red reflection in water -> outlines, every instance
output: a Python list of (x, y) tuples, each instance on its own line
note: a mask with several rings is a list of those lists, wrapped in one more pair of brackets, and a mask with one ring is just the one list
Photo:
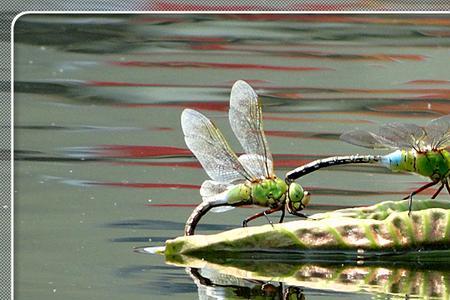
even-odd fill
[(110, 63), (121, 66), (144, 67), (158, 67), (181, 68), (208, 68), (231, 69), (257, 69), (261, 70), (284, 71), (325, 71), (335, 70), (330, 68), (312, 67), (304, 67), (282, 66), (267, 65), (257, 64), (247, 64), (225, 63), (199, 62), (175, 61), (156, 62), (138, 61), (132, 61), (122, 62), (116, 61)]
[(203, 167), (197, 161), (193, 162), (146, 162), (126, 161), (121, 161), (117, 162), (111, 162), (111, 164), (116, 165), (125, 165), (146, 166), (166, 167), (179, 168), (183, 168), (181, 167), (188, 168), (193, 168), (197, 169)]
[[(182, 148), (161, 146), (138, 146), (116, 145), (103, 145), (94, 147), (95, 151), (93, 151), (97, 157), (128, 158), (162, 157), (176, 157), (178, 156), (189, 157), (193, 156), (190, 150)], [(322, 155), (292, 154), (274, 154), (276, 166), (296, 166), (318, 159), (326, 157)], [(120, 165), (122, 164), (127, 165), (156, 166), (177, 167), (200, 168), (201, 166), (197, 161), (179, 162), (158, 162), (136, 161), (114, 161), (111, 163)], [(282, 134), (285, 132), (267, 131), (270, 133), (274, 132)], [(301, 134), (297, 132), (291, 132), (295, 135)]]
[[(450, 94), (450, 89), (425, 88), (421, 89), (420, 88), (412, 89), (378, 89), (334, 88), (325, 88), (323, 92), (332, 92), (366, 94), (415, 94), (419, 95), (430, 94)], [(141, 87), (157, 87), (200, 88), (230, 88), (232, 84), (228, 85), (184, 85), (162, 84), (136, 83), (124, 82), (97, 81), (85, 81), (86, 85), (99, 86), (123, 86), (134, 87), (132, 86)], [(311, 88), (303, 86), (274, 86), (266, 87), (255, 85), (254, 89), (264, 89), (270, 91), (282, 90), (311, 89), (321, 93), (322, 91), (320, 88)], [(283, 95), (283, 91), (278, 93), (269, 93), (272, 95)], [(289, 95), (289, 92), (284, 94)], [(358, 101), (358, 98), (353, 100)]]
[(283, 159), (281, 160), (276, 160), (274, 163), (274, 167), (277, 168), (295, 168), (302, 165), (306, 164), (314, 160), (315, 159), (290, 159), (292, 160), (287, 159)]
[(97, 155), (101, 157), (133, 157), (131, 158), (149, 157), (174, 156), (188, 156), (192, 155), (188, 149), (166, 146), (145, 146), (123, 145), (101, 145), (94, 148)]
[(90, 80), (85, 82), (87, 85), (98, 86), (109, 86), (113, 87), (117, 86), (136, 87), (156, 87), (167, 86), (165, 85), (158, 84), (142, 83), (126, 82), (108, 81), (102, 81)]
[[(107, 162), (114, 165), (146, 166), (153, 167), (161, 167), (182, 168), (188, 168), (201, 169), (202, 167), (198, 161), (188, 162), (152, 162), (130, 161), (117, 161), (113, 162)], [(312, 161), (316, 159), (279, 159), (274, 162), (275, 168), (294, 168)], [(320, 158), (324, 158), (321, 155)]]
[[(148, 166), (163, 167), (182, 168), (191, 168), (200, 169), (203, 167), (197, 162), (112, 162), (112, 164), (117, 165), (125, 165)], [(276, 168), (294, 168), (310, 162), (314, 160), (278, 160), (274, 162)]]
[[(273, 49), (266, 49), (259, 47), (232, 45), (233, 44), (214, 43), (212, 44), (193, 44), (188, 47), (193, 50), (214, 51), (229, 51), (240, 52), (244, 51), (247, 52), (265, 54), (273, 56), (278, 56), (297, 59), (300, 58), (313, 59), (347, 61), (345, 60), (362, 61), (374, 61), (393, 62), (406, 60), (413, 61), (422, 61), (426, 59), (426, 56), (414, 54), (388, 54), (384, 53), (372, 54), (354, 54), (329, 52), (313, 50), (305, 50), (297, 51), (299, 50)], [(197, 55), (203, 55), (200, 51)]]
[(119, 182), (88, 182), (87, 184), (91, 185), (110, 186), (118, 187), (135, 188), (160, 188), (165, 189), (169, 188), (176, 189), (200, 189), (200, 185), (183, 184), (179, 184), (175, 183), (171, 184), (159, 183), (139, 183)]
[(297, 122), (318, 123), (374, 123), (372, 122), (367, 120), (351, 119), (344, 119), (324, 118), (320, 119), (314, 118), (292, 117), (276, 116), (267, 115), (263, 117), (265, 120), (278, 121)]
[(151, 130), (160, 131), (173, 131), (174, 129), (175, 128), (165, 127), (154, 127), (150, 128)]
[(159, 107), (168, 108), (172, 107), (179, 108), (188, 108), (200, 110), (219, 111), (228, 111), (229, 106), (228, 102), (184, 102), (180, 103), (117, 103), (113, 106), (124, 107), (134, 108), (141, 107)]
[[(224, 44), (192, 44), (194, 45), (189, 45), (189, 48), (193, 50), (220, 50), (218, 51), (226, 50), (230, 50), (229, 46)], [(200, 52), (199, 54), (201, 54)]]
[[(411, 117), (406, 112), (449, 114), (450, 110), (449, 106), (446, 102), (414, 101), (399, 101), (397, 105), (376, 106), (371, 107), (372, 111), (362, 110), (357, 111), (351, 110), (344, 111), (348, 114), (357, 114), (358, 118), (347, 120), (339, 120), (340, 122), (357, 123), (366, 122), (361, 120), (371, 115), (404, 118)], [(435, 89), (431, 88), (401, 89), (353, 89), (341, 88), (323, 91), (328, 93), (367, 94), (379, 95), (380, 94), (399, 94), (399, 98), (403, 94), (415, 94), (415, 98), (420, 99), (433, 100), (450, 100), (450, 89), (445, 89), (441, 88)], [(227, 112), (229, 106), (228, 101), (216, 102), (208, 102), (203, 102), (156, 103), (116, 103), (111, 105), (122, 107), (128, 107), (132, 108), (141, 107), (164, 107), (189, 108), (201, 110), (220, 111)], [(138, 87), (142, 86), (157, 87), (220, 88), (229, 88), (229, 85), (212, 85), (208, 86), (198, 85), (178, 85), (117, 82), (87, 81), (86, 84), (96, 86), (134, 86)], [(306, 89), (306, 87), (288, 87), (276, 86), (266, 87), (262, 86), (261, 88), (265, 89), (271, 96), (290, 99), (295, 99), (303, 97), (298, 93), (275, 92), (278, 90), (295, 89)], [(281, 117), (266, 115), (265, 119), (292, 121), (302, 121), (302, 118), (297, 118), (289, 119), (285, 117)], [(335, 114), (332, 112), (302, 112), (302, 115), (313, 114)], [(429, 81), (420, 80), (416, 81), (411, 81), (411, 84), (419, 84), (429, 82)], [(416, 118), (421, 117), (428, 118), (429, 116), (425, 114), (415, 116)], [(313, 122), (325, 122), (318, 119)], [(348, 100), (359, 101), (357, 98)], [(443, 81), (431, 81), (438, 83)], [(389, 99), (393, 102), (397, 99)], [(321, 89), (316, 89), (319, 93)]]
[(167, 41), (176, 40), (174, 41), (185, 40), (189, 42), (215, 42), (213, 43), (220, 42), (228, 42), (228, 39), (220, 37), (210, 37), (204, 36), (206, 37), (198, 36), (189, 36), (184, 35), (180, 36), (172, 36), (168, 37), (166, 36), (161, 40)]
[(271, 96), (277, 97), (278, 98), (294, 100), (299, 100), (305, 97), (300, 93), (296, 92), (274, 92), (276, 93), (271, 93)]
[[(279, 15), (285, 18), (294, 18), (299, 21), (318, 22), (349, 23), (377, 24), (407, 25), (435, 25), (450, 26), (450, 19), (446, 18), (437, 18), (431, 17), (427, 18), (405, 17), (400, 18), (390, 17), (369, 16), (353, 15), (322, 14), (316, 15), (309, 15), (304, 14), (300, 15)], [(247, 14), (242, 16), (247, 17)]]
[(450, 37), (450, 31), (442, 30), (421, 30), (420, 33), (426, 36), (437, 37)]
[(450, 80), (412, 80), (414, 81), (409, 81), (404, 84), (408, 84), (419, 85), (438, 84), (436, 85), (443, 84), (450, 84)]
[(339, 89), (335, 89), (340, 92), (351, 93), (355, 93), (378, 94), (419, 94), (417, 95), (430, 94), (437, 93), (442, 94), (446, 94), (450, 93), (450, 89), (432, 89), (428, 88), (424, 89), (359, 89), (337, 88)]
[(435, 94), (421, 95), (416, 98), (421, 98), (431, 100), (440, 100), (438, 99), (446, 100), (450, 100), (450, 93), (448, 94)]
[[(450, 114), (450, 103), (442, 102), (416, 101), (418, 102), (401, 103), (394, 105), (379, 106), (375, 109), (380, 112), (387, 112), (391, 113), (400, 112), (430, 112), (445, 115)], [(442, 94), (437, 98), (442, 100)], [(430, 95), (426, 98), (432, 99)]]
[[(369, 109), (373, 111), (357, 110), (340, 110), (344, 113), (358, 116), (354, 119), (328, 119), (284, 117), (278, 116), (272, 116), (267, 113), (263, 118), (266, 120), (280, 121), (321, 123), (325, 122), (354, 123), (374, 123), (364, 119), (370, 116), (395, 116), (401, 118), (409, 118), (412, 116), (404, 113), (413, 111), (418, 112), (433, 112), (445, 114), (449, 114), (448, 103), (442, 103), (425, 101), (409, 102), (399, 101), (399, 105), (379, 106), (373, 106)], [(183, 102), (181, 103), (166, 103), (162, 104), (146, 103), (119, 103), (112, 106), (133, 108), (146, 107), (177, 108), (183, 109), (188, 108), (199, 110), (222, 112), (227, 112), (229, 108), (229, 102)], [(300, 115), (334, 115), (336, 112), (323, 111), (321, 112), (301, 112)], [(423, 98), (430, 100), (435, 99), (447, 99), (448, 95), (443, 95), (437, 94), (416, 97)], [(424, 115), (422, 116), (415, 116), (415, 118), (427, 118), (430, 116)], [(432, 107), (432, 109), (427, 108)]]
[[(399, 119), (404, 119), (411, 120), (411, 114), (401, 110), (395, 111), (378, 109), (378, 107), (371, 107), (371, 111), (345, 111), (345, 113), (351, 115), (355, 115), (355, 118), (361, 119), (379, 117), (395, 117)], [(428, 111), (422, 110), (424, 111), (417, 111), (417, 114), (413, 117), (416, 119), (420, 118), (425, 119), (430, 119), (430, 112), (433, 116), (435, 112), (427, 110)], [(328, 112), (322, 112), (322, 114), (326, 114)], [(333, 112), (329, 114), (334, 114)], [(409, 121), (404, 121), (407, 122)]]
[[(298, 131), (283, 131), (269, 130), (265, 130), (266, 135), (271, 136), (283, 137), (292, 138), (299, 138), (318, 139), (324, 139), (320, 137), (320, 133), (317, 137), (314, 133)], [(327, 133), (322, 133), (325, 134)]]
[(324, 132), (318, 133), (313, 132), (297, 131), (289, 130), (291, 131), (279, 130), (265, 130), (265, 133), (269, 136), (274, 136), (292, 138), (314, 139), (315, 140), (328, 140), (334, 137), (338, 137), (338, 134), (334, 133), (328, 133)]

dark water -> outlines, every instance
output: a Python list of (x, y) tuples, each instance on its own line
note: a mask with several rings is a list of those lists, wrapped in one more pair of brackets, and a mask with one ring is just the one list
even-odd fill
[[(113, 299), (224, 298), (249, 298), (258, 294), (206, 292), (204, 287), (199, 288), (183, 268), (166, 265), (162, 257), (134, 253), (133, 247), (162, 245), (166, 239), (182, 235), (184, 223), (193, 208), (200, 200), (198, 189), (206, 175), (184, 144), (180, 123), (180, 112), (187, 107), (200, 110), (214, 120), (237, 152), (241, 151), (227, 121), (228, 98), (232, 83), (240, 78), (248, 81), (262, 97), (266, 131), (279, 177), (295, 167), (315, 159), (333, 155), (371, 152), (339, 141), (339, 135), (350, 128), (372, 129), (382, 122), (397, 121), (425, 124), (430, 119), (450, 113), (450, 18), (438, 15), (147, 15), (30, 15), (21, 17), (15, 26), (15, 288), (16, 299)], [(324, 170), (304, 177), (300, 183), (314, 195), (307, 214), (338, 208), (399, 199), (427, 179), (413, 175), (392, 173), (380, 167), (353, 167)], [(210, 214), (203, 219), (198, 232), (210, 233), (236, 227), (247, 216), (260, 210), (243, 208), (220, 214)], [(374, 296), (391, 299), (390, 295), (369, 290), (333, 290), (325, 283), (321, 288), (305, 289), (305, 299), (370, 299)], [(420, 196), (424, 198), (434, 193), (430, 191)], [(450, 198), (443, 192), (441, 200)]]

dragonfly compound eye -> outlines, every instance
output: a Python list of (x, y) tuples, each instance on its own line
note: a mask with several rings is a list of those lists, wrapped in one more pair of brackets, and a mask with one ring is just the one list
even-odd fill
[[(294, 182), (289, 185), (288, 196), (288, 209), (295, 211), (301, 210), (307, 204), (303, 203), (304, 201), (305, 195), (307, 194), (300, 185)], [(309, 202), (309, 198), (308, 197), (307, 202)]]

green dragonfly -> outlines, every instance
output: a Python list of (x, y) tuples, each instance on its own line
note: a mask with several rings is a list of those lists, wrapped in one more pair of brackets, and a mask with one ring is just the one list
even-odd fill
[(310, 194), (295, 182), (287, 182), (274, 174), (272, 158), (263, 129), (262, 108), (257, 95), (248, 83), (240, 80), (233, 85), (230, 98), (229, 119), (232, 130), (246, 152), (238, 157), (228, 144), (221, 132), (209, 119), (199, 112), (191, 109), (185, 109), (181, 116), (181, 124), (187, 146), (196, 157), (211, 180), (204, 181), (200, 189), (203, 202), (196, 207), (186, 222), (185, 235), (193, 235), (195, 228), (201, 217), (205, 215), (209, 210), (218, 211), (223, 211), (233, 207), (251, 204), (269, 208), (262, 212), (249, 217), (243, 221), (243, 227), (247, 226), (248, 222), (262, 216), (266, 216), (277, 211), (281, 211), (280, 223), (284, 220), (285, 208), (290, 214), (307, 217), (300, 212), (309, 202)]
[(293, 181), (305, 175), (321, 168), (338, 165), (357, 163), (379, 163), (394, 171), (401, 171), (412, 172), (430, 178), (432, 181), (415, 190), (403, 199), (409, 199), (409, 212), (411, 212), (413, 196), (432, 186), (441, 184), (431, 198), (435, 199), (445, 186), (448, 192), (450, 193), (449, 179), (450, 175), (450, 153), (446, 148), (450, 146), (450, 114), (442, 117), (432, 120), (425, 126), (419, 126), (415, 124), (401, 123), (394, 122), (382, 125), (376, 133), (363, 130), (352, 130), (341, 135), (341, 140), (356, 145), (372, 149), (392, 149), (396, 151), (386, 155), (362, 155), (342, 156), (332, 157), (321, 160), (314, 161), (289, 172), (286, 176), (287, 180)]

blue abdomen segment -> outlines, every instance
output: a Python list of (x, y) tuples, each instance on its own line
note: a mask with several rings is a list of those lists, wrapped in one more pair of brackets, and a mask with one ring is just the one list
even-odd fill
[(402, 161), (406, 155), (407, 154), (403, 152), (405, 151), (398, 150), (396, 151), (391, 153), (383, 156), (381, 158), (381, 163), (385, 166), (393, 170), (402, 170)]

